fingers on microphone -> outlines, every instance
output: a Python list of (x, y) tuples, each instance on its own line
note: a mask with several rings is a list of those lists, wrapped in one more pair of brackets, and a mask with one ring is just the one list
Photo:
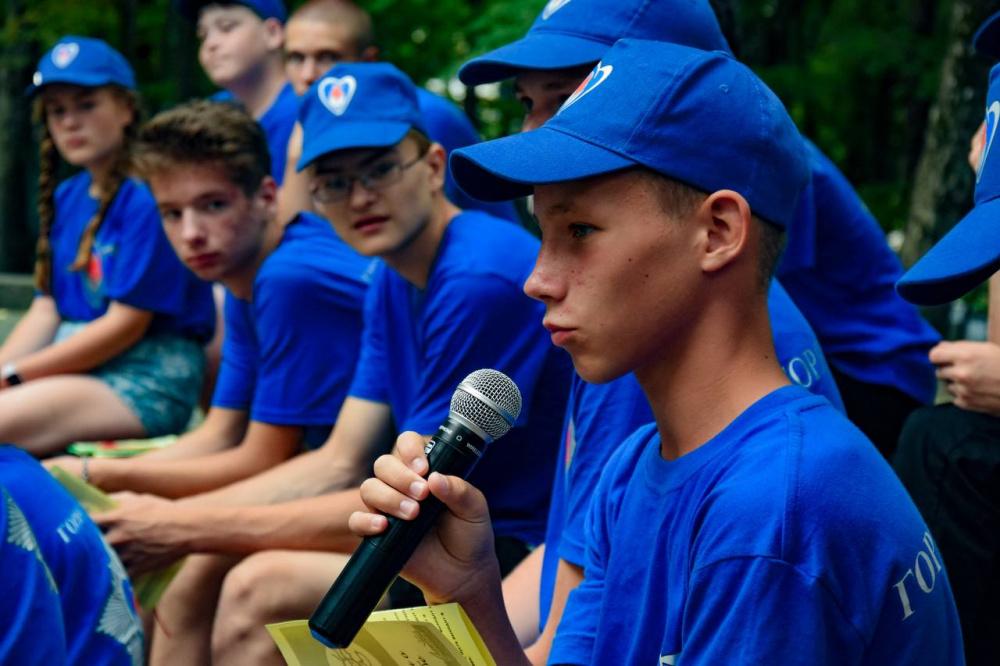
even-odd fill
[(354, 511), (349, 517), (349, 521), (348, 525), (351, 532), (358, 536), (370, 536), (379, 534), (387, 528), (388, 524), (387, 519), (382, 515), (358, 511)]
[(460, 477), (448, 476), (435, 472), (429, 476), (427, 481), (430, 492), (443, 502), (454, 515), (469, 522), (489, 522), (489, 517), (487, 503), (483, 493)]
[(425, 479), (403, 463), (403, 461), (393, 456), (385, 455), (378, 458), (374, 465), (375, 476), (390, 487), (418, 501), (424, 499), (428, 493)]
[(362, 501), (375, 512), (380, 512), (404, 519), (412, 519), (419, 513), (419, 503), (377, 478), (370, 478), (363, 482), (360, 489)]
[(426, 473), (428, 469), (428, 465), (424, 450), (426, 443), (426, 438), (414, 432), (406, 432), (397, 437), (396, 448), (397, 455), (412, 470), (421, 475)]

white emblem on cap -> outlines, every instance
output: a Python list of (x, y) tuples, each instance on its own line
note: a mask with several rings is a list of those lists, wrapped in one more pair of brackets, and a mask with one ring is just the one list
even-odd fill
[(990, 105), (987, 110), (985, 121), (985, 141), (977, 172), (977, 183), (981, 177), (986, 160), (992, 146), (1000, 119), (1000, 101), (993, 101)]
[(33, 75), (33, 85), (36, 87), (41, 86), (43, 81), (43, 76), (40, 71), (36, 71)]
[(356, 80), (352, 75), (341, 77), (326, 77), (318, 85), (318, 95), (321, 102), (330, 112), (337, 116), (341, 116), (345, 112), (354, 96), (357, 86)]
[(556, 12), (562, 8), (570, 2), (570, 0), (549, 0), (542, 12), (541, 16), (542, 20), (546, 20), (552, 16)]
[(75, 59), (79, 52), (79, 45), (74, 42), (60, 43), (54, 48), (51, 57), (54, 64), (59, 68), (67, 68)]
[(599, 62), (595, 68), (580, 84), (568, 99), (564, 103), (556, 113), (560, 113), (572, 105), (601, 85), (609, 78), (613, 71), (613, 65), (604, 65)]

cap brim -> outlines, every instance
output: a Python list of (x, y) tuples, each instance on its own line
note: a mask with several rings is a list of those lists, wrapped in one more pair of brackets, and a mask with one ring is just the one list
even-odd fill
[(505, 80), (524, 70), (555, 70), (597, 63), (610, 48), (611, 44), (575, 36), (549, 32), (528, 33), (521, 39), (466, 62), (458, 72), (459, 79), (467, 85), (477, 85)]
[(367, 148), (381, 148), (394, 146), (404, 138), (413, 125), (403, 122), (341, 122), (337, 128), (329, 128), (319, 136), (304, 143), (302, 155), (295, 169), (301, 171), (319, 158), (329, 153), (344, 150)]
[(1000, 268), (1000, 197), (979, 204), (908, 270), (898, 282), (896, 288), (899, 294), (908, 301), (922, 305), (937, 305), (956, 299), (986, 280)]
[(109, 79), (107, 76), (89, 76), (76, 74), (71, 77), (61, 77), (57, 76), (44, 80), (40, 85), (29, 84), (24, 93), (27, 96), (33, 96), (46, 86), (57, 84), (63, 84), (84, 87), (97, 87), (107, 85), (118, 85), (129, 89), (133, 89), (135, 85), (130, 85), (114, 80)]
[(577, 180), (622, 170), (636, 166), (636, 162), (609, 150), (560, 131), (543, 126), (539, 129), (469, 146), (454, 152), (449, 160), (452, 175), (460, 187), (472, 197), (484, 201), (501, 201), (530, 195), (534, 186)]
[(978, 52), (996, 59), (1000, 59), (1000, 12), (997, 12), (983, 22), (973, 37), (973, 46)]

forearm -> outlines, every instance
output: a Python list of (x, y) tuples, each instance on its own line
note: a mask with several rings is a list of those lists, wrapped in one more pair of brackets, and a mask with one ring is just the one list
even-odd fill
[(117, 356), (141, 339), (149, 325), (151, 315), (141, 316), (141, 321), (106, 315), (90, 323), (82, 330), (68, 339), (46, 347), (19, 360), (17, 366), (18, 371), (23, 379), (34, 379), (51, 375), (81, 372), (95, 367)]
[(359, 481), (358, 470), (338, 464), (321, 450), (314, 450), (299, 455), (255, 476), (213, 491), (191, 497), (184, 501), (202, 505), (233, 506), (274, 504), (309, 497), (314, 497), (357, 485)]
[(512, 627), (505, 608), (499, 575), (488, 581), (477, 590), (473, 590), (456, 599), (426, 599), (431, 604), (453, 602), (459, 602), (485, 643), (488, 650), (496, 663), (513, 666), (530, 666), (530, 662), (524, 652)]
[(29, 309), (21, 318), (6, 339), (0, 349), (0, 364), (11, 362), (38, 351), (50, 343), (54, 337), (61, 320), (53, 302), (47, 297), (36, 297)]
[(988, 341), (994, 344), (1000, 344), (1000, 272), (990, 277), (988, 284), (989, 297), (988, 306)]

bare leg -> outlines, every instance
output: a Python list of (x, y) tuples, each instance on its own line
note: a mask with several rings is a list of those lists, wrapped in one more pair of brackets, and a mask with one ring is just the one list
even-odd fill
[(267, 623), (308, 618), (319, 603), (347, 561), (350, 556), (334, 553), (285, 551), (267, 551), (250, 556), (230, 572), (224, 583), (212, 638), (212, 663), (218, 666), (285, 664), (265, 628)]
[(224, 578), (231, 568), (239, 562), (240, 557), (216, 555), (194, 555), (188, 557), (180, 572), (167, 589), (156, 608), (155, 621), (149, 662), (150, 666), (169, 666), (181, 664), (188, 666), (211, 665), (211, 632), (220, 590)]
[(45, 457), (61, 450), (73, 441), (134, 438), (145, 437), (145, 431), (139, 419), (106, 383), (86, 375), (63, 375), (40, 379), (0, 391), (0, 441), (15, 443), (37, 457)]

